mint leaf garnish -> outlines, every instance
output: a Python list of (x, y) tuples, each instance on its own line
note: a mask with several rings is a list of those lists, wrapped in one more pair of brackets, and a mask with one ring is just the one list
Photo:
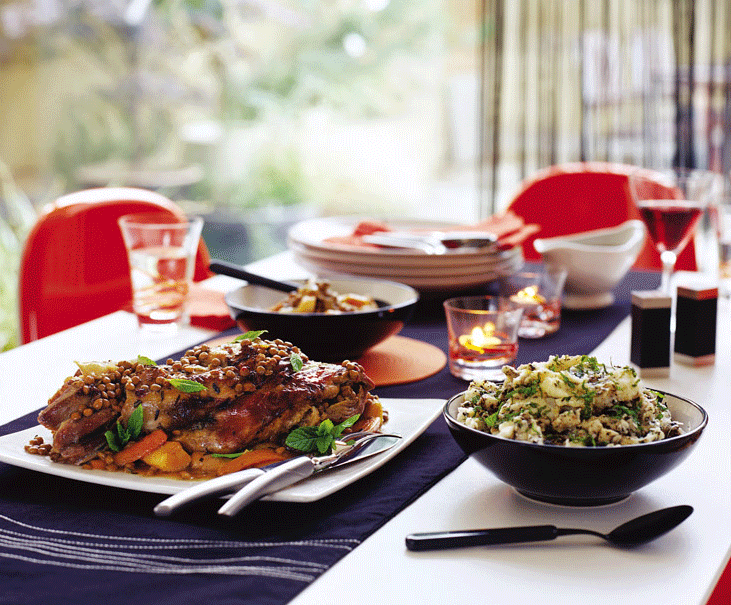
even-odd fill
[(117, 437), (114, 432), (110, 430), (105, 432), (105, 436), (107, 443), (109, 447), (112, 451), (117, 452), (121, 450), (121, 448), (117, 442)]
[[(217, 458), (221, 458), (234, 459), (239, 457), (246, 452), (237, 452), (235, 453), (215, 453), (211, 454), (211, 456)], [(250, 450), (245, 450), (248, 451)]]
[(267, 330), (258, 330), (256, 331), (249, 331), (234, 338), (233, 342), (240, 341), (246, 339), (253, 340), (259, 337), (263, 334), (267, 332)]
[(335, 426), (331, 419), (326, 419), (317, 427), (317, 432), (318, 436), (331, 435)]
[(142, 405), (138, 405), (128, 419), (127, 427), (127, 431), (131, 440), (136, 440), (140, 435), (143, 425), (143, 409)]
[(155, 366), (157, 366), (157, 363), (155, 361), (148, 357), (140, 355), (138, 355), (137, 359), (137, 363), (144, 365)]
[(323, 455), (328, 453), (331, 451), (334, 438), (331, 434), (318, 437), (316, 441), (316, 446), (319, 453)]
[(290, 357), (290, 362), (291, 366), (296, 373), (301, 370), (303, 366), (303, 361), (300, 355), (296, 353), (292, 353)]
[(336, 439), (340, 437), (344, 429), (352, 427), (356, 423), (361, 415), (357, 414), (350, 417), (334, 427), (332, 433)]
[(169, 380), (170, 384), (176, 389), (182, 392), (187, 393), (192, 393), (199, 392), (207, 389), (207, 387), (195, 381), (186, 379), (179, 379), (173, 378)]
[(336, 425), (329, 419), (322, 421), (318, 427), (300, 427), (290, 432), (285, 441), (285, 445), (290, 448), (306, 453), (317, 452), (322, 455), (329, 454), (332, 450), (335, 441), (338, 440), (344, 430), (354, 425), (361, 415), (357, 414)]
[(311, 452), (315, 450), (318, 436), (316, 427), (300, 427), (290, 432), (285, 441), (285, 445), (290, 448), (304, 452)]
[(128, 420), (127, 427), (124, 427), (118, 420), (113, 430), (109, 430), (105, 432), (105, 438), (110, 449), (115, 452), (120, 452), (130, 440), (136, 440), (141, 433), (143, 422), (143, 407), (140, 405), (134, 409)]

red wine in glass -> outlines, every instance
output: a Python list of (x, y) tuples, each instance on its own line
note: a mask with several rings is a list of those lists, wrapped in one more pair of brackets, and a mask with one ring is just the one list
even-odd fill
[(669, 292), (669, 280), (679, 253), (685, 248), (704, 210), (704, 204), (686, 200), (667, 199), (663, 200), (642, 200), (637, 203), (640, 214), (647, 227), (651, 238), (660, 253), (663, 264), (662, 284), (661, 288), (664, 292)]

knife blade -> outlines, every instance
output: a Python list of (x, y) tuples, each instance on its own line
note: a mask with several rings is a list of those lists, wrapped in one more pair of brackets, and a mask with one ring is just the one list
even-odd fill
[[(236, 490), (262, 476), (277, 467), (292, 461), (292, 460), (282, 462), (278, 462), (261, 468), (250, 468), (206, 480), (191, 486), (163, 500), (154, 507), (154, 513), (158, 516), (165, 517), (170, 515), (176, 510), (204, 498), (225, 494)], [(382, 434), (378, 437), (391, 437), (396, 439), (390, 444), (371, 441), (365, 444), (364, 447), (354, 452), (347, 458), (342, 458), (337, 466), (350, 462), (375, 455), (392, 447), (401, 437), (393, 434)], [(300, 456), (293, 460), (301, 458), (310, 459), (306, 456)], [(342, 452), (343, 456), (347, 452)]]
[(401, 436), (392, 434), (380, 434), (374, 436), (373, 441), (357, 443), (350, 447), (327, 456), (317, 457), (312, 458), (307, 456), (298, 457), (282, 463), (249, 482), (240, 489), (219, 509), (218, 514), (225, 516), (234, 516), (246, 506), (264, 496), (283, 489), (317, 473), (330, 468), (341, 466), (350, 462), (372, 456), (390, 449), (397, 443)]

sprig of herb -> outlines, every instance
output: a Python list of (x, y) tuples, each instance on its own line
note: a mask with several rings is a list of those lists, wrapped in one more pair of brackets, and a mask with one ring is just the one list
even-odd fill
[(317, 452), (321, 455), (329, 454), (332, 450), (335, 441), (339, 439), (345, 429), (353, 426), (361, 415), (357, 414), (336, 425), (329, 419), (324, 420), (318, 427), (300, 427), (290, 432), (285, 441), (286, 446), (305, 453)]
[(193, 393), (202, 391), (206, 390), (206, 386), (192, 380), (171, 378), (169, 381), (172, 386), (176, 389), (182, 392), (187, 393)]
[(241, 452), (231, 453), (214, 453), (210, 455), (215, 458), (219, 458), (234, 459), (251, 450), (245, 450)]
[(300, 355), (296, 353), (292, 353), (290, 356), (290, 362), (292, 369), (296, 372), (300, 371), (303, 366), (303, 361)]
[(157, 366), (157, 363), (155, 361), (148, 357), (140, 355), (138, 355), (137, 360), (136, 360), (138, 364), (153, 366)]
[(498, 417), (499, 410), (491, 414), (486, 416), (483, 416), (483, 420), (487, 426), (491, 428), (497, 425)]
[(249, 331), (245, 333), (240, 335), (233, 339), (233, 342), (237, 342), (246, 339), (253, 340), (259, 337), (263, 334), (267, 332), (267, 330), (257, 330), (255, 331)]
[(121, 451), (128, 442), (136, 440), (139, 436), (141, 432), (143, 424), (143, 407), (140, 405), (134, 409), (128, 420), (126, 428), (118, 420), (114, 430), (106, 431), (105, 436), (108, 445), (111, 450), (117, 452)]

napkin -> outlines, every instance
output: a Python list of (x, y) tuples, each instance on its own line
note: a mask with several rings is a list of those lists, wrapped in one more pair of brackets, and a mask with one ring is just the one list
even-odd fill
[(191, 325), (218, 331), (223, 331), (236, 325), (230, 314), (222, 292), (217, 291), (206, 288), (198, 284), (192, 284), (189, 293), (187, 304), (187, 308)]
[[(521, 217), (508, 210), (503, 213), (491, 216), (475, 224), (451, 226), (442, 230), (446, 232), (453, 231), (478, 231), (494, 233), (498, 238), (498, 248), (503, 249), (510, 248), (521, 245), (526, 239), (540, 230), (540, 226), (536, 224), (526, 224)], [(365, 220), (357, 224), (352, 233), (348, 235), (331, 237), (323, 240), (330, 243), (348, 246), (379, 248), (379, 246), (362, 241), (363, 236), (375, 233), (395, 230), (385, 222)], [(423, 231), (419, 229), (413, 229), (414, 232)]]
[[(230, 314), (224, 298), (224, 293), (206, 288), (194, 282), (189, 289), (188, 298), (186, 305), (191, 325), (220, 332), (231, 328), (236, 325)], [(120, 309), (134, 314), (132, 302), (131, 300)]]

